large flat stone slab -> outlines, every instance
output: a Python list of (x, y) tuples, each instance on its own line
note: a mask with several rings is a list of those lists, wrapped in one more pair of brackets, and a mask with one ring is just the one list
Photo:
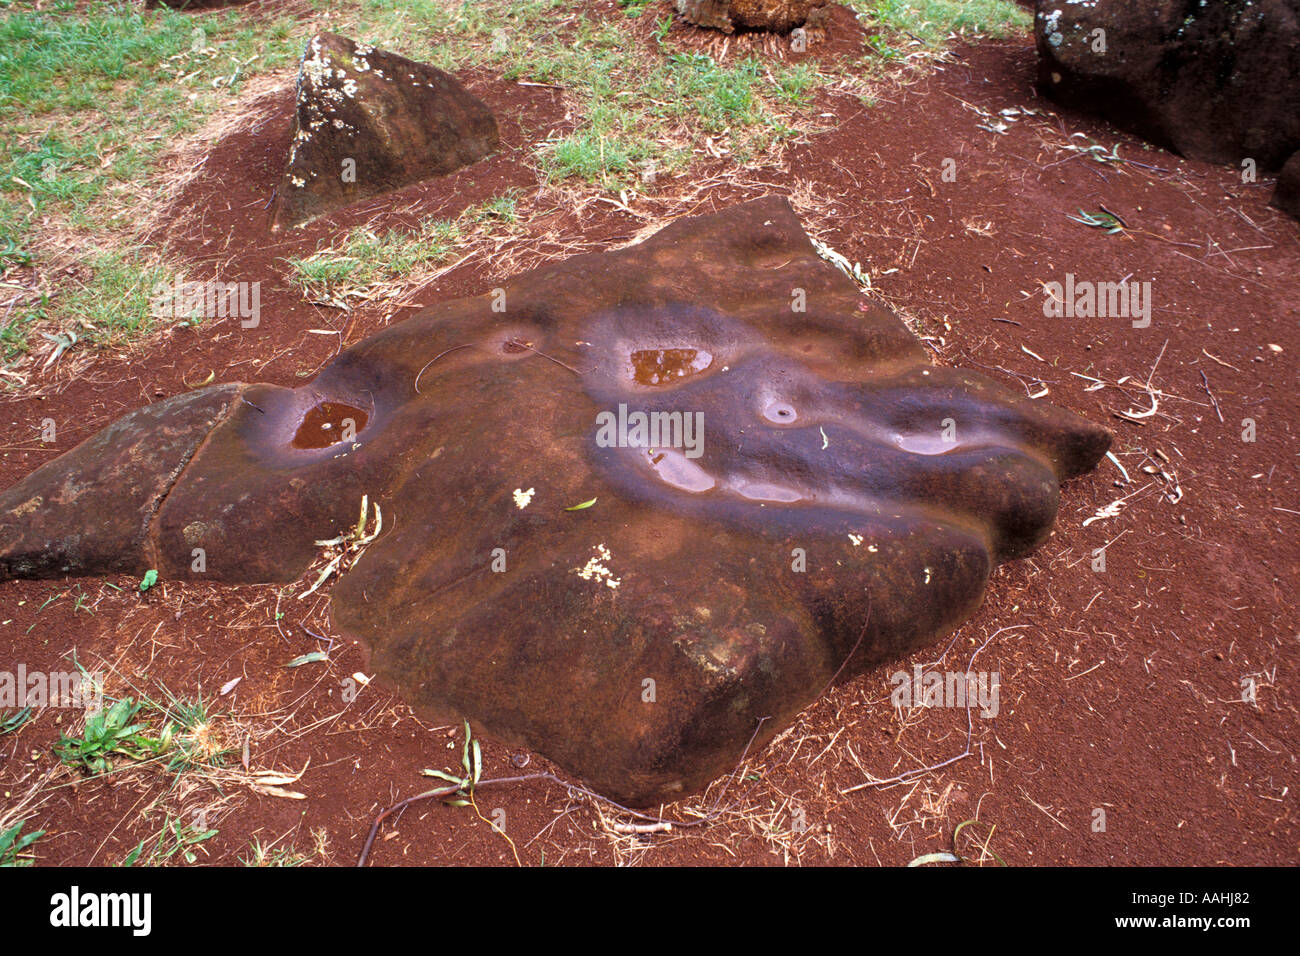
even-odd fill
[[(1050, 533), (1063, 480), (1092, 468), (1111, 442), (1106, 429), (964, 370), (931, 366), (921, 345), (891, 312), (861, 295), (851, 279), (818, 257), (786, 200), (772, 197), (674, 223), (638, 246), (575, 258), (528, 273), (483, 296), (439, 304), (348, 349), (304, 387), (241, 385), (196, 392), (127, 416), (134, 444), (152, 427), (203, 439), (177, 476), (141, 490), (157, 497), (142, 538), (136, 522), (99, 521), (89, 507), (117, 501), (116, 474), (149, 474), (155, 465), (102, 467), (98, 436), (0, 496), (0, 575), (92, 574), (157, 566), (165, 577), (241, 582), (294, 580), (305, 572), (326, 540), (354, 525), (363, 494), (382, 507), (385, 529), (332, 590), (334, 621), (372, 649), (372, 667), (416, 705), (531, 746), (615, 799), (643, 805), (689, 793), (731, 769), (758, 728), (757, 746), (790, 722), (835, 676), (904, 654), (951, 629), (977, 608), (994, 565), (1028, 553)], [(72, 482), (84, 486), (74, 507), (53, 493)], [(195, 547), (206, 553), (206, 572), (191, 570)], [(185, 455), (161, 454), (158, 473)]]

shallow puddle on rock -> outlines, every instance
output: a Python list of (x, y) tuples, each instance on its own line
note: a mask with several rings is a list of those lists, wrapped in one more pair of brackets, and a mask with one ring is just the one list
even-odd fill
[(731, 487), (739, 495), (749, 500), (759, 502), (791, 503), (803, 500), (806, 496), (801, 492), (791, 487), (772, 482), (756, 480), (738, 479), (732, 483)]
[(649, 449), (644, 452), (649, 463), (659, 479), (670, 486), (692, 493), (700, 493), (710, 490), (716, 486), (717, 480), (703, 468), (676, 449)]
[(326, 448), (353, 438), (365, 427), (368, 417), (366, 412), (356, 407), (343, 403), (326, 401), (308, 411), (292, 441), (292, 447), (300, 449), (317, 449)]
[(690, 348), (668, 348), (664, 349), (646, 349), (633, 351), (630, 357), (633, 380), (640, 385), (655, 386), (668, 384), (706, 370), (712, 365), (713, 355), (706, 350)]
[(937, 434), (912, 433), (895, 435), (894, 442), (899, 448), (910, 453), (929, 456), (940, 455), (950, 452), (957, 448), (957, 443), (953, 440), (948, 440)]

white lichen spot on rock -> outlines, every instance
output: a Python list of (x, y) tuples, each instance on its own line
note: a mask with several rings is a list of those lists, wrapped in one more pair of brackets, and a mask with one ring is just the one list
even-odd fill
[(513, 497), (516, 507), (522, 510), (529, 505), (535, 493), (535, 489), (531, 487), (526, 491), (517, 488), (513, 492)]
[(603, 583), (611, 589), (617, 589), (620, 585), (621, 581), (613, 576), (606, 564), (613, 557), (604, 544), (597, 544), (593, 549), (596, 553), (583, 568), (573, 570), (577, 575), (585, 580)]
[[(301, 222), (348, 201), (447, 172), (479, 159), (497, 147), (497, 129), (489, 109), (449, 77), (449, 90), (439, 90), (437, 111), (452, 113), (457, 142), (449, 143), (446, 130), (425, 131), (425, 92), (416, 100), (406, 91), (394, 91), (389, 73), (417, 75), (413, 61), (331, 34), (319, 34), (308, 41), (298, 74), (296, 131), (275, 216), (275, 228)], [(337, 171), (339, 159), (356, 156), (358, 148), (383, 154), (383, 162), (394, 169), (386, 181), (340, 186)], [(388, 126), (406, 129), (415, 140), (408, 144), (402, 135), (387, 139)], [(311, 151), (292, 148), (306, 140), (314, 143)], [(356, 116), (363, 116), (374, 125), (358, 124)], [(444, 110), (442, 100), (452, 100), (453, 106)], [(324, 183), (334, 184), (322, 190), (316, 188)]]
[(314, 85), (319, 85), (328, 74), (330, 63), (328, 54), (322, 52), (320, 38), (316, 37), (310, 42), (310, 56), (304, 57), (301, 68), (302, 74), (308, 78)]

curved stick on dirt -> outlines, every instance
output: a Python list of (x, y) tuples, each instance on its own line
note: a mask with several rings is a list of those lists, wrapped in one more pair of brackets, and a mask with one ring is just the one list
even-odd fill
[[(565, 781), (553, 774), (546, 772), (519, 776), (481, 780), (473, 788), (474, 792), (488, 785), (502, 785), (544, 780), (554, 782), (569, 791), (604, 803), (622, 812), (657, 825), (666, 824), (675, 828), (686, 828), (702, 826), (715, 817), (715, 811), (696, 821), (682, 821), (663, 818), (641, 812), (622, 805), (582, 786)], [(375, 839), (384, 820), (414, 803), (422, 800), (450, 796), (464, 792), (463, 786), (453, 785), (424, 792), (404, 799), (384, 810), (374, 819), (356, 866), (364, 867)]]
[[(870, 780), (839, 791), (845, 795), (864, 789), (907, 783), (919, 777), (943, 768), (972, 755), (973, 725), (969, 696), (965, 707), (968, 724), (968, 732), (965, 746), (962, 752), (935, 764), (907, 771), (894, 777), (877, 780)], [(967, 673), (971, 671), (975, 658), (1000, 634), (1006, 631), (1025, 627), (1029, 625), (1012, 625), (998, 629), (992, 634), (973, 652), (967, 667)]]

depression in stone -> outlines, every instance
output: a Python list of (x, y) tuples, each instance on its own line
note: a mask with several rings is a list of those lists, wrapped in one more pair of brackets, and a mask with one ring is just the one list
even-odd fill
[[(436, 305), (343, 351), (310, 383), (297, 388), (233, 383), (196, 390), (133, 412), (0, 495), (0, 577), (160, 572), (162, 578), (285, 583), (305, 575), (326, 541), (353, 528), (363, 497), (382, 508), (383, 529), (332, 589), (335, 627), (368, 645), (377, 674), (413, 704), (531, 747), (610, 797), (641, 806), (699, 790), (785, 726), (835, 678), (905, 654), (954, 627), (977, 607), (994, 566), (1032, 551), (1052, 529), (1063, 480), (1089, 470), (1110, 446), (1106, 429), (969, 372), (930, 364), (920, 343), (898, 319), (817, 254), (787, 202), (775, 196), (674, 223), (640, 244), (556, 263), (516, 277), (495, 293)], [(633, 411), (662, 423), (656, 442), (627, 440)]]

